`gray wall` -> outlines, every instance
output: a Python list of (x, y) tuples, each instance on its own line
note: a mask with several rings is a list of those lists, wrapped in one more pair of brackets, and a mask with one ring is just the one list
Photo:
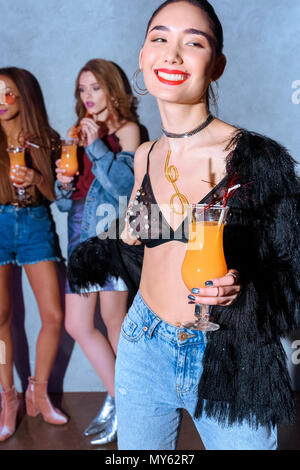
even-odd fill
[[(143, 41), (147, 20), (161, 0), (0, 0), (1, 38), (0, 67), (12, 65), (26, 68), (36, 75), (43, 89), (50, 118), (52, 124), (63, 136), (74, 120), (74, 82), (79, 69), (90, 58), (101, 57), (119, 63), (130, 79), (138, 66), (138, 53)], [(219, 116), (226, 121), (269, 135), (284, 144), (300, 163), (300, 134), (299, 130), (300, 100), (300, 75), (298, 53), (300, 49), (300, 0), (211, 0), (224, 26), (225, 50), (228, 61), (227, 69), (219, 84)], [(87, 391), (100, 390), (103, 386), (78, 346), (73, 344), (67, 336), (63, 335), (61, 348), (54, 372), (59, 375), (65, 367), (64, 387), (65, 391)], [(33, 368), (35, 353), (35, 342), (40, 325), (36, 303), (25, 276), (23, 274), (24, 300), (21, 296), (16, 299), (15, 318), (15, 329), (21, 329), (24, 306), (26, 311), (25, 328), (28, 338), (30, 363)], [(153, 97), (141, 97), (139, 110), (142, 123), (147, 126), (152, 140), (160, 135), (160, 120)], [(53, 212), (63, 253), (66, 254), (66, 217), (53, 206)], [(16, 351), (19, 361), (26, 356), (26, 342), (19, 341)], [(287, 343), (288, 358), (291, 362), (292, 351)], [(28, 368), (28, 364), (21, 375), (24, 381)], [(290, 366), (294, 378), (298, 368)], [(16, 373), (16, 382), (19, 387), (19, 374)], [(294, 379), (295, 384), (299, 387), (299, 379)]]

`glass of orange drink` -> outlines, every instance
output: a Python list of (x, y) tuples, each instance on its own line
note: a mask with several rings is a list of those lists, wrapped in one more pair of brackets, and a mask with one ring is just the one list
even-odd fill
[[(205, 287), (205, 282), (213, 278), (222, 277), (227, 273), (227, 267), (224, 254), (223, 243), (223, 234), (226, 217), (229, 207), (220, 205), (213, 205), (209, 206), (201, 204), (193, 204), (187, 205), (188, 215), (188, 225), (189, 229), (188, 242), (181, 272), (184, 283), (190, 292), (194, 288)], [(195, 321), (182, 323), (185, 328), (203, 331), (214, 331), (220, 328), (218, 325), (209, 321), (209, 314), (210, 306), (204, 306), (196, 303), (195, 310)]]
[(74, 177), (78, 170), (77, 147), (77, 139), (68, 139), (66, 140), (61, 140), (61, 154), (60, 169), (64, 169), (65, 171), (64, 175), (70, 177)]
[[(10, 177), (14, 184), (15, 183), (16, 183), (15, 179), (14, 179), (16, 175), (15, 174), (17, 171), (19, 166), (21, 166), (26, 167), (25, 154), (25, 148), (20, 146), (21, 147), (10, 146), (7, 150), (9, 156), (10, 162)], [(19, 200), (23, 200), (26, 199), (26, 192), (25, 188), (18, 188), (16, 185)], [(19, 175), (18, 178), (17, 184), (22, 184), (23, 182), (20, 177)]]

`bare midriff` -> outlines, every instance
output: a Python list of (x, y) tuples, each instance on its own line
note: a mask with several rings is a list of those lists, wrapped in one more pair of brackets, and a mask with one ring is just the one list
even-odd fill
[(145, 247), (143, 266), (140, 284), (140, 293), (145, 302), (153, 312), (165, 322), (179, 326), (183, 321), (194, 321), (194, 305), (188, 304), (188, 296), (190, 292), (183, 282), (181, 274), (181, 269), (186, 249), (186, 244), (178, 241), (171, 241), (153, 248), (149, 248)]

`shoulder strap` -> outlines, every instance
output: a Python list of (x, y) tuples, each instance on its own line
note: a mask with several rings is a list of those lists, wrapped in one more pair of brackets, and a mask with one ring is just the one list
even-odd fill
[(149, 167), (149, 161), (150, 153), (151, 153), (153, 148), (157, 141), (154, 141), (148, 153), (147, 160), (147, 172), (146, 172), (148, 175)]

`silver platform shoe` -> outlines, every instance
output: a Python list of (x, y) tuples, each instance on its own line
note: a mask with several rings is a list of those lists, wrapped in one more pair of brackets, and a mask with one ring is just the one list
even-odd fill
[(108, 394), (107, 395), (104, 402), (102, 407), (96, 416), (87, 427), (84, 431), (84, 436), (88, 436), (99, 433), (104, 429), (106, 425), (109, 421), (112, 415), (115, 411), (115, 399)]
[(111, 416), (109, 420), (106, 424), (104, 429), (93, 439), (89, 443), (95, 446), (98, 445), (104, 445), (113, 442), (117, 439), (117, 419), (116, 412), (114, 411)]

